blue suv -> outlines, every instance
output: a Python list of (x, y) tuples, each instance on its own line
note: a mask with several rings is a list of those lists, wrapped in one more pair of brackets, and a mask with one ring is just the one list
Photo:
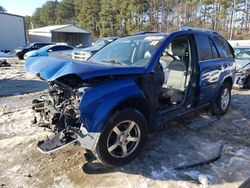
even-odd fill
[(38, 148), (45, 153), (53, 152), (72, 143), (76, 143), (86, 149), (89, 159), (96, 157), (104, 164), (110, 166), (119, 166), (129, 163), (140, 153), (147, 139), (148, 132), (154, 127), (178, 116), (206, 107), (210, 107), (212, 113), (216, 115), (222, 115), (226, 113), (230, 104), (232, 86), (234, 78), (234, 54), (232, 48), (224, 38), (214, 31), (189, 28), (170, 33), (143, 33), (118, 39), (104, 47), (84, 63), (76, 61), (59, 60), (47, 57), (40, 58), (36, 57), (28, 59), (25, 65), (26, 70), (36, 74), (42, 79), (49, 82), (49, 91), (33, 102), (32, 107), (36, 113), (32, 122), (41, 126), (49, 127), (55, 132), (55, 136), (50, 139), (38, 143)]

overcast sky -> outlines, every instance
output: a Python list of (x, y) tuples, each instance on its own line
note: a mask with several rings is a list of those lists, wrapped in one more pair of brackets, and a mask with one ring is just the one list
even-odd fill
[(15, 14), (23, 16), (29, 15), (30, 16), (34, 13), (35, 9), (42, 6), (47, 0), (0, 0), (0, 5), (6, 9), (8, 13)]

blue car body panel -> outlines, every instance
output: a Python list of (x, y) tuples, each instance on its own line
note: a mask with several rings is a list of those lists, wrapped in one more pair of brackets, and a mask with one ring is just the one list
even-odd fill
[(77, 75), (83, 79), (85, 79), (102, 76), (115, 75), (139, 74), (140, 74), (144, 73), (145, 69), (144, 67), (126, 67), (117, 65), (95, 64), (97, 63), (84, 62), (65, 60), (61, 60), (49, 57), (33, 57), (27, 59), (26, 62), (25, 66), (25, 70), (36, 74), (39, 73), (40, 77), (41, 77), (46, 80), (51, 81), (55, 80), (60, 77), (67, 75), (73, 74)]
[(214, 100), (218, 93), (225, 79), (228, 78), (232, 79), (233, 82), (234, 78), (234, 69), (233, 62), (235, 62), (231, 59), (226, 60), (224, 59), (219, 59), (215, 60), (212, 60), (202, 61), (199, 63), (200, 67), (201, 76), (199, 80), (200, 93), (199, 97), (200, 105), (211, 102)]
[[(119, 104), (128, 99), (136, 97), (145, 97), (143, 92), (135, 81), (134, 75), (144, 75), (152, 72), (160, 57), (163, 51), (174, 38), (185, 35), (190, 35), (201, 32), (198, 31), (187, 30), (183, 31), (179, 31), (168, 34), (159, 34), (165, 37), (159, 46), (157, 47), (156, 51), (150, 59), (148, 65), (145, 67), (140, 67), (106, 64), (99, 64), (91, 62), (82, 62), (66, 60), (60, 60), (49, 57), (34, 57), (27, 59), (24, 70), (37, 74), (44, 79), (48, 81), (53, 81), (64, 76), (74, 74), (85, 80), (91, 78), (116, 75), (126, 75), (126, 77), (117, 79), (111, 79), (94, 85), (86, 90), (83, 95), (79, 106), (80, 114), (80, 120), (89, 132), (101, 132), (109, 115)], [(214, 100), (224, 80), (229, 77), (233, 78), (234, 72), (232, 67), (233, 61), (231, 60), (220, 59), (216, 60), (212, 60), (197, 62), (199, 65), (200, 78), (197, 87), (200, 91), (199, 96), (199, 105), (206, 104)], [(223, 67), (220, 69), (221, 63), (223, 63)]]
[(137, 97), (144, 97), (143, 93), (140, 89), (135, 82), (133, 78), (124, 78), (126, 79), (121, 79), (107, 82), (93, 87), (86, 91), (81, 100), (79, 109), (81, 114), (81, 121), (89, 132), (99, 132), (101, 131), (108, 116), (117, 105), (126, 100), (130, 98)]

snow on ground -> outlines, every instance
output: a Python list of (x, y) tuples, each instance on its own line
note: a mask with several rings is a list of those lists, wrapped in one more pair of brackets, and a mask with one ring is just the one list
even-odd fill
[[(38, 141), (51, 136), (51, 132), (42, 128), (38, 128), (30, 123), (32, 116), (32, 112), (30, 108), (31, 101), (42, 93), (47, 87), (46, 83), (39, 80), (33, 75), (24, 72), (22, 64), (13, 64), (12, 67), (4, 68), (0, 68), (0, 177), (1, 187), (50, 187), (54, 188), (61, 187), (135, 187), (144, 188), (155, 187), (186, 188), (207, 187), (206, 182), (211, 187), (237, 187), (246, 179), (250, 176), (250, 141), (249, 137), (250, 133), (250, 104), (250, 90), (233, 90), (232, 104), (228, 113), (224, 116), (219, 118), (212, 116), (205, 111), (198, 112), (182, 118), (177, 119), (168, 123), (154, 132), (150, 134), (147, 144), (142, 154), (135, 160), (126, 166), (114, 169), (105, 173), (86, 174), (81, 170), (82, 166), (85, 162), (83, 158), (83, 150), (78, 146), (73, 145), (48, 155), (42, 154), (37, 150), (36, 145)], [(209, 165), (181, 170), (175, 170), (176, 167), (190, 164), (203, 160), (216, 153), (223, 143), (224, 146), (221, 158)]]

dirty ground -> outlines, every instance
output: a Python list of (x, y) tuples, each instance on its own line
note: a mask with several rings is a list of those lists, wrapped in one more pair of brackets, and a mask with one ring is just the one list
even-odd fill
[[(83, 158), (83, 150), (78, 146), (73, 145), (49, 155), (42, 154), (36, 149), (36, 145), (39, 140), (49, 137), (52, 133), (47, 130), (36, 127), (30, 124), (32, 113), (30, 106), (32, 100), (40, 95), (47, 87), (46, 83), (38, 79), (33, 75), (24, 72), (22, 63), (13, 63), (11, 67), (0, 67), (0, 176), (0, 181), (1, 187), (105, 187), (175, 187), (189, 187), (193, 188), (200, 187), (217, 187), (232, 188), (237, 187), (250, 176), (250, 90), (233, 90), (232, 95), (231, 107), (226, 115), (220, 118), (212, 116), (207, 111), (201, 111), (168, 123), (154, 132), (150, 134), (147, 144), (143, 152), (135, 161), (121, 168), (114, 169), (107, 173), (86, 174), (82, 170), (82, 166), (85, 162)], [(223, 145), (222, 157), (209, 165), (179, 170), (175, 170), (177, 167), (201, 161), (212, 154), (218, 152), (218, 148)]]

